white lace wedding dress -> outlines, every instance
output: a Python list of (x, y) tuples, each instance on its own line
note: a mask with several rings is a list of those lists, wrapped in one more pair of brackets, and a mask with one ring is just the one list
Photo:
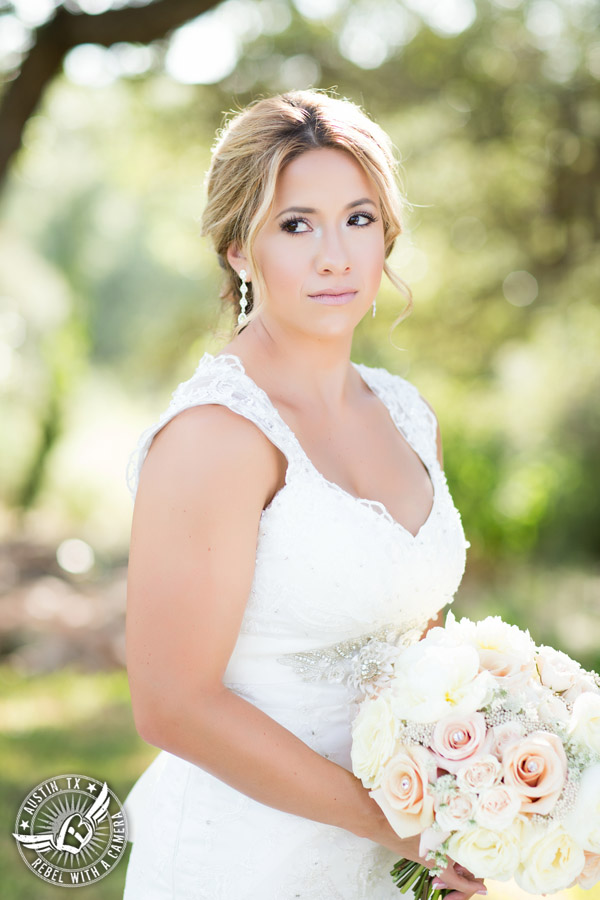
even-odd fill
[[(323, 477), (314, 467), (264, 391), (249, 378), (238, 356), (204, 354), (193, 377), (178, 387), (165, 414), (142, 435), (128, 472), (130, 488), (135, 496), (139, 472), (154, 435), (181, 410), (201, 404), (222, 404), (255, 423), (288, 458), (286, 482), (261, 515), (254, 576), (241, 629), (224, 678), (227, 687), (256, 705), (322, 755), (350, 770), (351, 721), (356, 712), (355, 694), (345, 677), (348, 662), (372, 635), (392, 635), (422, 626), (452, 599), (462, 577), (468, 544), (436, 455), (436, 419), (413, 385), (383, 369), (352, 363), (369, 388), (381, 399), (398, 429), (423, 462), (435, 487), (431, 513), (415, 537), (392, 517), (381, 502), (357, 498)], [(125, 892), (126, 900), (395, 900), (401, 895), (388, 874), (397, 857), (385, 848), (342, 829), (312, 821), (262, 805), (194, 765), (162, 751), (133, 787), (125, 803), (133, 843)]]

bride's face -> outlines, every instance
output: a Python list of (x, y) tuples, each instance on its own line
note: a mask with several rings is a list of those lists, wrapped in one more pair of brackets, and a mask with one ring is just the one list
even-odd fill
[(284, 168), (278, 178), (271, 215), (255, 237), (254, 254), (266, 285), (264, 313), (267, 319), (311, 334), (334, 335), (350, 332), (370, 309), (380, 285), (385, 257), (383, 228), (380, 204), (375, 186), (362, 168), (348, 152), (332, 148), (321, 148), (303, 153)]

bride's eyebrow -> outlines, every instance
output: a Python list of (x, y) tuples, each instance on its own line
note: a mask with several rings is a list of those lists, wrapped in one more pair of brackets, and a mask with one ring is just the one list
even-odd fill
[[(277, 218), (287, 212), (314, 213), (318, 213), (319, 210), (312, 208), (296, 206), (291, 206), (279, 212), (276, 216)], [(368, 197), (364, 197), (347, 204), (344, 208), (349, 209), (368, 203), (376, 207), (376, 203)]]

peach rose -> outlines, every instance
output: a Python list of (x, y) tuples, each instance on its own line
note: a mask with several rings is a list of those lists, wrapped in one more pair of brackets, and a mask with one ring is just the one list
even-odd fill
[(477, 793), (479, 793), (483, 790), (491, 787), (500, 782), (502, 775), (502, 766), (496, 758), (490, 754), (486, 754), (466, 763), (463, 768), (459, 770), (456, 777), (459, 788)]
[(539, 731), (531, 734), (517, 742), (509, 744), (503, 754), (504, 780), (507, 786), (514, 787), (521, 797), (521, 811), (527, 813), (546, 814), (552, 810), (563, 788), (567, 772), (567, 759), (560, 739), (555, 734)]
[(515, 789), (502, 784), (497, 784), (483, 791), (479, 799), (479, 803), (475, 815), (475, 822), (482, 827), (497, 831), (501, 831), (512, 825), (521, 808), (521, 798)]
[(469, 715), (461, 716), (448, 716), (438, 721), (434, 729), (430, 748), (436, 756), (439, 767), (454, 774), (463, 765), (465, 761), (471, 759), (482, 751), (487, 732), (484, 716), (477, 711)]
[(585, 862), (584, 868), (577, 879), (577, 883), (586, 890), (590, 889), (596, 885), (600, 880), (600, 855), (585, 851), (584, 850)]
[(433, 798), (428, 789), (429, 773), (435, 766), (432, 755), (425, 749), (417, 745), (405, 746), (385, 764), (380, 787), (370, 792), (370, 796), (375, 799), (393, 828), (402, 839), (417, 834), (434, 823)]

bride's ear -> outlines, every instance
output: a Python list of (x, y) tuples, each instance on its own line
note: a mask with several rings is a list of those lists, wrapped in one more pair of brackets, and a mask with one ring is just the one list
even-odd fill
[(249, 262), (247, 258), (239, 248), (237, 244), (232, 244), (228, 249), (226, 255), (229, 263), (238, 274), (243, 270), (247, 271), (245, 281), (251, 281), (251, 273), (249, 269)]

